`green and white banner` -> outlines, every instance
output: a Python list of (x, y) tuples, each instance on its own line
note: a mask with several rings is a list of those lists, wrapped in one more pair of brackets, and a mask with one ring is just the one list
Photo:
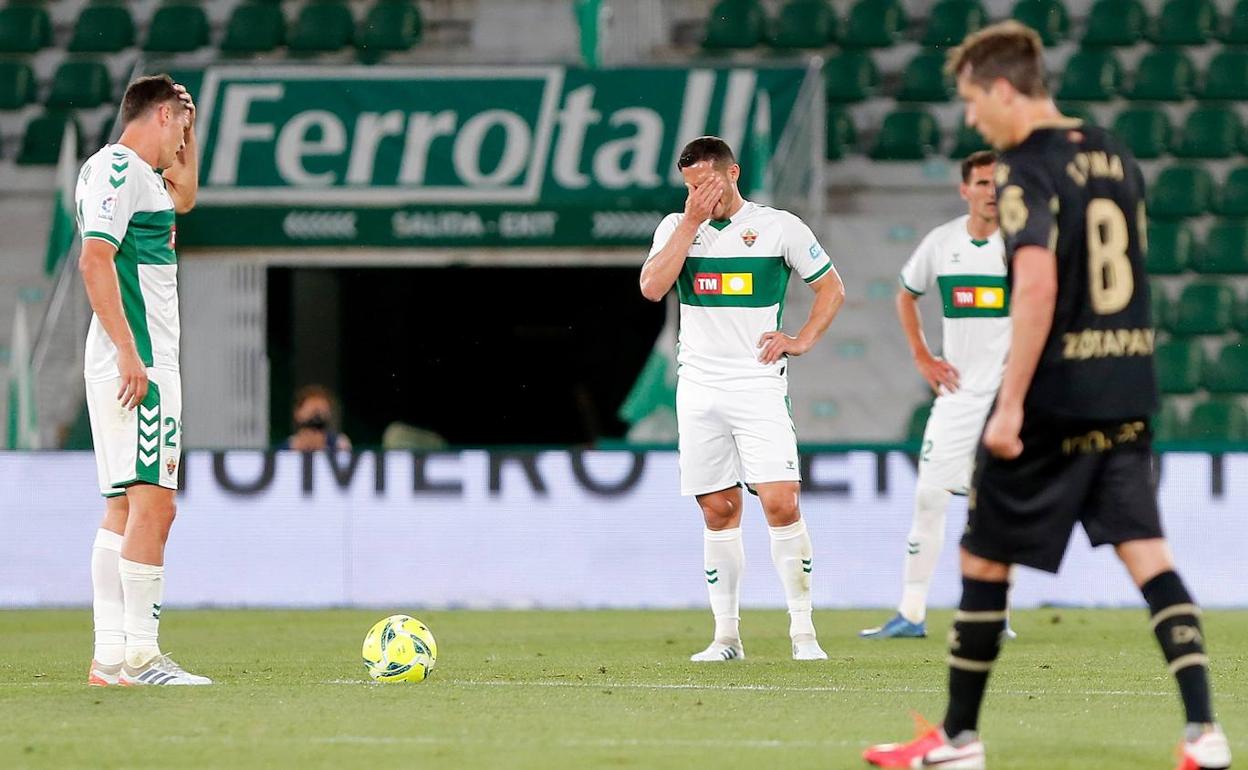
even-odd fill
[(674, 162), (688, 139), (710, 133), (724, 137), (741, 155), (746, 179), (764, 179), (772, 138), (783, 135), (807, 72), (802, 68), (652, 68), (594, 71), (559, 67), (455, 68), (319, 67), (273, 68), (226, 66), (172, 74), (192, 89), (200, 109), (201, 187), (199, 208), (180, 222), (179, 241), (187, 246), (296, 245), (426, 246), (471, 245), (604, 245), (645, 243), (662, 215), (683, 206), (684, 190)]

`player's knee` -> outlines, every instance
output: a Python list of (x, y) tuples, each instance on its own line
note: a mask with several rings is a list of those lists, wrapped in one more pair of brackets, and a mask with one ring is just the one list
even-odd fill
[(719, 530), (733, 526), (739, 516), (740, 511), (736, 500), (726, 495), (708, 495), (699, 500), (707, 528), (713, 530)]
[(775, 527), (793, 524), (800, 519), (799, 497), (795, 490), (780, 490), (760, 493), (760, 501), (762, 505), (769, 525)]

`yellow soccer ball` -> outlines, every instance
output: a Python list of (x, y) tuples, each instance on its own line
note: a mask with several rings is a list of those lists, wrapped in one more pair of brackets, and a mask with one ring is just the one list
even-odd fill
[(376, 623), (369, 631), (364, 640), (362, 651), (363, 662), (371, 678), (380, 682), (419, 682), (424, 680), (434, 668), (437, 656), (436, 642), (428, 627), (418, 620), (406, 615), (392, 615)]

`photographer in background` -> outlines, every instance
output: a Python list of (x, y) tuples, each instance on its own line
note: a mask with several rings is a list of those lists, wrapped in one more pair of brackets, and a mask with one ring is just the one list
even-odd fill
[(294, 433), (277, 448), (304, 452), (319, 451), (330, 448), (340, 451), (349, 451), (352, 447), (350, 439), (344, 434), (338, 432), (336, 423), (337, 401), (332, 392), (324, 386), (314, 384), (301, 387), (295, 394), (293, 412)]

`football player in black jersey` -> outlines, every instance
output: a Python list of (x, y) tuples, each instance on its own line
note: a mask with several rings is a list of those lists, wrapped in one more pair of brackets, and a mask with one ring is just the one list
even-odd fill
[(962, 542), (963, 593), (950, 638), (948, 708), (943, 722), (909, 743), (868, 748), (863, 758), (879, 767), (984, 768), (984, 750), (976, 725), (987, 681), (1002, 642), (1010, 564), (1057, 572), (1075, 523), (1081, 524), (1093, 545), (1111, 544), (1148, 603), (1152, 627), (1179, 688), (1187, 719), (1180, 770), (1227, 768), (1231, 759), (1226, 737), (1214, 721), (1199, 610), (1175, 570), (1157, 510), (1149, 424), (1157, 399), (1152, 357), (1154, 342), (1144, 261), (1145, 233), (1143, 177), (1134, 158), (1111, 133), (1061, 116), (1047, 90), (1040, 37), (1018, 22), (1003, 22), (972, 35), (950, 53), (948, 65), (966, 107), (966, 122), (1002, 153), (996, 171), (998, 209), (1009, 265), (1013, 340), (1001, 388), (985, 430), (970, 491), (968, 522)]

